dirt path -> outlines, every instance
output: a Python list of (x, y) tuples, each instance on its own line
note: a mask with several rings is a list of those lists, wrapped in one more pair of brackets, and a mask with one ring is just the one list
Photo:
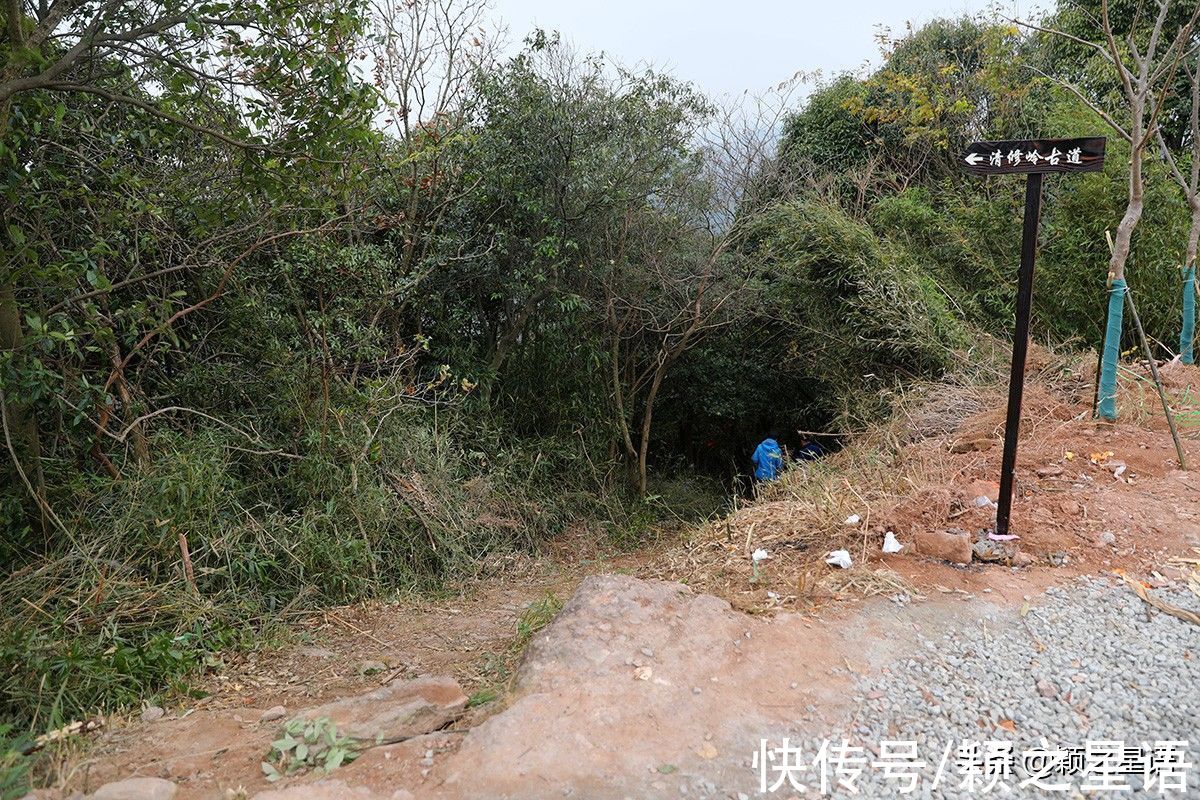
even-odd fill
[[(754, 796), (758, 785), (752, 758), (760, 739), (778, 743), (787, 735), (800, 742), (849, 733), (856, 744), (869, 747), (877, 742), (860, 735), (865, 698), (863, 683), (892, 674), (898, 665), (929, 657), (928, 645), (948, 635), (993, 636), (1023, 636), (1018, 601), (1040, 607), (1047, 599), (1040, 593), (1013, 594), (1029, 587), (1008, 574), (989, 593), (942, 592), (923, 602), (898, 603), (883, 597), (828, 611), (818, 619), (800, 615), (748, 616), (711, 595), (696, 594), (681, 585), (617, 575), (587, 577), (553, 624), (532, 638), (503, 703), (478, 717), (458, 720), (450, 729), (375, 748), (327, 778), (309, 773), (260, 798), (523, 798), (724, 797)], [(199, 710), (182, 719), (135, 725), (121, 733), (123, 753), (112, 749), (91, 776), (96, 781), (135, 774), (167, 777), (179, 786), (179, 798), (222, 797), (239, 788), (249, 797), (269, 789), (257, 766), (280, 722), (258, 722), (258, 709)], [(1010, 736), (1009, 729), (980, 730), (972, 725), (961, 734)], [(1036, 696), (1035, 679), (1024, 680), (1023, 696)]]
[[(1163, 422), (1147, 412), (1138, 423), (1115, 428), (1092, 424), (1081, 401), (1067, 401), (1035, 386), (1027, 403), (1013, 527), (1021, 532), (1020, 557), (956, 566), (912, 551), (885, 557), (878, 549), (886, 529), (910, 546), (923, 531), (977, 530), (990, 512), (974, 503), (997, 469), (1001, 415), (985, 402), (937, 435), (916, 439), (874, 473), (852, 473), (864, 482), (850, 492), (810, 491), (816, 483), (781, 492), (688, 540), (632, 555), (597, 552), (584, 534), (566, 538), (540, 559), (519, 560), (503, 573), (454, 597), (327, 610), (309, 619), (296, 645), (229, 663), (209, 684), (209, 698), (168, 708), (162, 720), (119, 722), (68, 776), (58, 796), (133, 775), (170, 779), (178, 797), (360, 798), (740, 797), (758, 792), (752, 761), (759, 739), (784, 735), (810, 739), (847, 731), (880, 736), (861, 715), (881, 702), (864, 686), (885, 684), (901, 664), (919, 664), (934, 641), (968, 639), (976, 629), (1026, 631), (1025, 613), (1081, 576), (1136, 575), (1149, 586), (1182, 585), (1191, 571), (1200, 541), (1200, 478), (1176, 469)], [(326, 778), (312, 771), (270, 786), (259, 765), (287, 717), (336, 698), (351, 698), (435, 673), (459, 684), (427, 708), (441, 729), (373, 747)], [(854, 548), (856, 568), (843, 573), (823, 565), (823, 554), (835, 544)], [(1020, 705), (1039, 691), (1034, 680), (1019, 680), (997, 704)], [(1024, 651), (1012, 651), (1013, 672), (1032, 675), (1040, 668)], [(1191, 628), (1168, 628), (1189, 661)], [(773, 557), (756, 566), (748, 555), (761, 546)], [(849, 483), (853, 453), (834, 475)], [(1200, 443), (1187, 441), (1188, 456), (1200, 466)], [(851, 511), (870, 518), (850, 527), (841, 521)], [(1185, 695), (1195, 687), (1166, 685), (1163, 692)], [(932, 714), (941, 707), (917, 685)], [(533, 634), (569, 598), (552, 624)], [(865, 482), (898, 487), (870, 492)], [(1154, 611), (1170, 625), (1188, 625)]]

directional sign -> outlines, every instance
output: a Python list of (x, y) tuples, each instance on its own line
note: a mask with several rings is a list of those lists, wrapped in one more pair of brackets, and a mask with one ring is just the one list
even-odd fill
[(1047, 139), (974, 142), (961, 157), (960, 164), (966, 171), (980, 175), (988, 175), (1102, 171), (1106, 145), (1105, 136), (1073, 139)]
[(1034, 272), (1042, 197), (1043, 174), (1061, 172), (1086, 172), (1102, 170), (1106, 143), (1105, 137), (982, 142), (972, 143), (961, 158), (961, 167), (972, 174), (983, 175), (1027, 174), (1021, 253), (1015, 308), (1015, 325), (998, 503), (995, 528), (989, 532), (989, 538), (1003, 540), (1019, 538), (1009, 533), (1020, 417), (1028, 343)]

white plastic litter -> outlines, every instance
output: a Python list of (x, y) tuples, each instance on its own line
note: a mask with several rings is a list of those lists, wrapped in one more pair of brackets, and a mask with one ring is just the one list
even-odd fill
[(986, 495), (980, 495), (975, 498), (974, 503), (975, 507), (987, 507), (995, 505)]
[(852, 526), (857, 525), (861, 521), (861, 517), (857, 514), (852, 514), (844, 520), (844, 524), (848, 526)]
[(770, 558), (770, 554), (767, 550), (759, 548), (752, 553), (752, 561), (757, 564)]
[(850, 555), (846, 549), (831, 551), (827, 556), (826, 563), (844, 569), (851, 567), (852, 563)]
[(898, 553), (904, 548), (898, 541), (892, 531), (887, 531), (885, 534), (885, 538), (882, 549), (883, 553)]
[(1126, 472), (1127, 466), (1123, 464), (1114, 470), (1114, 478), (1120, 478)]

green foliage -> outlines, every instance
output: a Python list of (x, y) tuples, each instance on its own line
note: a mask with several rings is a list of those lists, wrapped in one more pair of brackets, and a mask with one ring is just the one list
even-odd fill
[(863, 102), (867, 91), (863, 84), (850, 76), (842, 76), (826, 86), (820, 87), (810, 95), (803, 109), (785, 119), (781, 145), (783, 159), (810, 162), (816, 168), (833, 172), (860, 164), (869, 157), (868, 143), (871, 137), (871, 130), (853, 110)]
[(497, 699), (500, 695), (499, 690), (492, 688), (485, 688), (474, 692), (469, 696), (467, 707), (472, 708), (490, 703)]
[[(1013, 27), (961, 20), (938, 20), (884, 45), (885, 65), (863, 81), (846, 77), (814, 96), (788, 127), (792, 132), (784, 157), (798, 165), (821, 162), (824, 152), (843, 147), (848, 123), (832, 124), (830, 96), (842, 96), (842, 107), (870, 131), (857, 162), (870, 165), (849, 176), (832, 167), (815, 175), (799, 194), (830, 198), (849, 215), (866, 221), (886, 251), (916, 271), (907, 280), (937, 289), (956, 318), (1001, 336), (1010, 332), (1023, 205), (1022, 184), (1011, 178), (980, 179), (963, 175), (955, 161), (967, 142), (978, 139), (1104, 135), (1106, 125), (1077, 98), (1036, 73), (1069, 77), (1107, 104), (1116, 90), (1109, 65), (1099, 63), (1095, 52), (1055, 37), (1021, 34)], [(1125, 210), (1129, 145), (1110, 135), (1105, 174), (1058, 176), (1046, 182), (1033, 319), (1035, 333), (1059, 341), (1098, 346), (1102, 333), (1108, 253), (1104, 232), (1114, 230)], [(1143, 302), (1143, 320), (1152, 338), (1167, 343), (1177, 338), (1179, 269), (1187, 234), (1188, 210), (1158, 161), (1148, 162), (1145, 213), (1136, 233), (1129, 277), (1131, 289)], [(1064, 7), (1047, 24), (1094, 39), (1099, 4)], [(1136, 5), (1115, 3), (1112, 10), (1119, 29), (1145, 35), (1134, 23)], [(843, 181), (841, 192), (822, 191), (827, 181)], [(1148, 25), (1144, 12), (1137, 25)]]
[(15, 734), (13, 725), (6, 723), (0, 723), (0, 800), (15, 800), (26, 795), (30, 787), (30, 777), (31, 759), (21, 753), (28, 742), (27, 737)]
[(966, 343), (966, 333), (943, 291), (901, 243), (879, 239), (868, 226), (849, 217), (837, 207), (818, 201), (797, 201), (776, 207), (758, 222), (762, 231), (753, 255), (768, 264), (776, 315), (790, 334), (787, 344), (788, 368), (812, 375), (822, 384), (821, 399), (831, 411), (854, 421), (872, 418), (879, 410), (878, 391), (901, 379), (937, 374), (951, 363), (952, 350)]
[[(886, 45), (884, 66), (864, 79), (845, 75), (818, 89), (784, 126), (778, 163), (720, 124), (711, 104), (686, 82), (575, 53), (540, 31), (511, 59), (463, 65), (452, 103), (406, 125), (400, 138), (371, 130), (374, 96), (348, 64), (370, 46), (357, 5), (295, 8), (266, 1), (245, 5), (246, 19), (190, 18), (166, 42), (147, 21), (134, 29), (148, 57), (135, 63), (97, 39), (74, 80), (93, 80), (84, 92), (45, 82), (55, 46), (1, 51), (8, 72), (42, 82), (7, 101), (0, 169), (7, 260), (0, 268), (0, 391), (10, 425), (0, 497), (0, 716), (22, 729), (49, 727), (174, 690), (305, 606), (444, 587), (486, 573), (504, 552), (532, 551), (570, 524), (627, 548), (716, 511), (766, 428), (844, 428), (885, 413), (897, 384), (942, 373), (980, 331), (1009, 331), (1022, 199), (1018, 181), (964, 177), (954, 161), (968, 139), (1096, 133), (1094, 114), (1025, 69), (1067, 57), (1036, 37), (971, 19), (939, 20)], [(1126, 152), (1111, 142), (1107, 173), (1049, 181), (1035, 312), (1038, 335), (1094, 343), (1103, 299), (1104, 232), (1120, 215)], [(1172, 341), (1185, 210), (1153, 164), (1145, 218), (1138, 230), (1131, 279), (1152, 337)], [(268, 759), (276, 776), (350, 757), (334, 730), (290, 730)], [(521, 617), (519, 647), (554, 616), (560, 601), (546, 597)], [(115, 2), (116, 30), (163, 10)], [(219, 59), (229, 60), (251, 84), (232, 92)]]
[(273, 782), (314, 768), (326, 775), (344, 764), (352, 762), (359, 754), (352, 739), (339, 733), (335, 724), (328, 718), (321, 717), (311, 720), (300, 718), (292, 719), (284, 725), (282, 737), (273, 741), (265, 760), (261, 764), (262, 770), (268, 781)]
[(563, 607), (562, 601), (555, 595), (548, 593), (544, 597), (530, 604), (523, 612), (517, 623), (517, 636), (512, 648), (518, 651), (523, 650), (535, 634), (548, 625)]
[[(217, 595), (219, 605), (188, 590), (178, 570), (179, 548), (174, 531), (161, 520), (142, 520), (126, 505), (119, 516), (71, 521), (79, 537), (74, 548), (7, 575), (0, 589), (0, 606), (6, 610), (0, 629), (0, 716), (39, 729), (49, 729), (93, 715), (97, 710), (132, 706), (165, 689), (187, 691), (186, 679), (217, 664), (214, 653), (226, 647), (243, 643), (239, 635), (256, 609), (245, 598)], [(92, 495), (102, 486), (80, 483), (75, 488)], [(187, 495), (189, 488), (180, 484), (173, 496)]]

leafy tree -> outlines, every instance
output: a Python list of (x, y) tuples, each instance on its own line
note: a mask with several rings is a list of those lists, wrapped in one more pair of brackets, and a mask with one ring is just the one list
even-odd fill
[[(1200, 15), (1200, 5), (1176, 20), (1171, 20), (1173, 7), (1177, 18), (1182, 5), (1166, 0), (1158, 0), (1156, 10), (1143, 22), (1140, 5), (1128, 22), (1114, 20), (1107, 0), (1101, 0), (1099, 20), (1083, 36), (1049, 27), (1033, 26), (1038, 30), (1084, 48), (1090, 63), (1096, 62), (1115, 73), (1119, 90), (1094, 97), (1070, 80), (1076, 69), (1067, 62), (1067, 77), (1055, 76), (1056, 80), (1096, 112), (1115, 133), (1129, 145), (1128, 199), (1112, 245), (1108, 271), (1111, 290), (1108, 327), (1101, 370), (1098, 413), (1103, 419), (1115, 419), (1116, 370), (1125, 285), (1125, 267), (1129, 258), (1133, 234), (1143, 214), (1146, 186), (1144, 167), (1146, 151), (1155, 134), (1163, 107), (1162, 99), (1176, 82), (1178, 66), (1183, 55), (1189, 51), (1195, 25)], [(1127, 32), (1123, 42), (1117, 43), (1122, 28)]]

